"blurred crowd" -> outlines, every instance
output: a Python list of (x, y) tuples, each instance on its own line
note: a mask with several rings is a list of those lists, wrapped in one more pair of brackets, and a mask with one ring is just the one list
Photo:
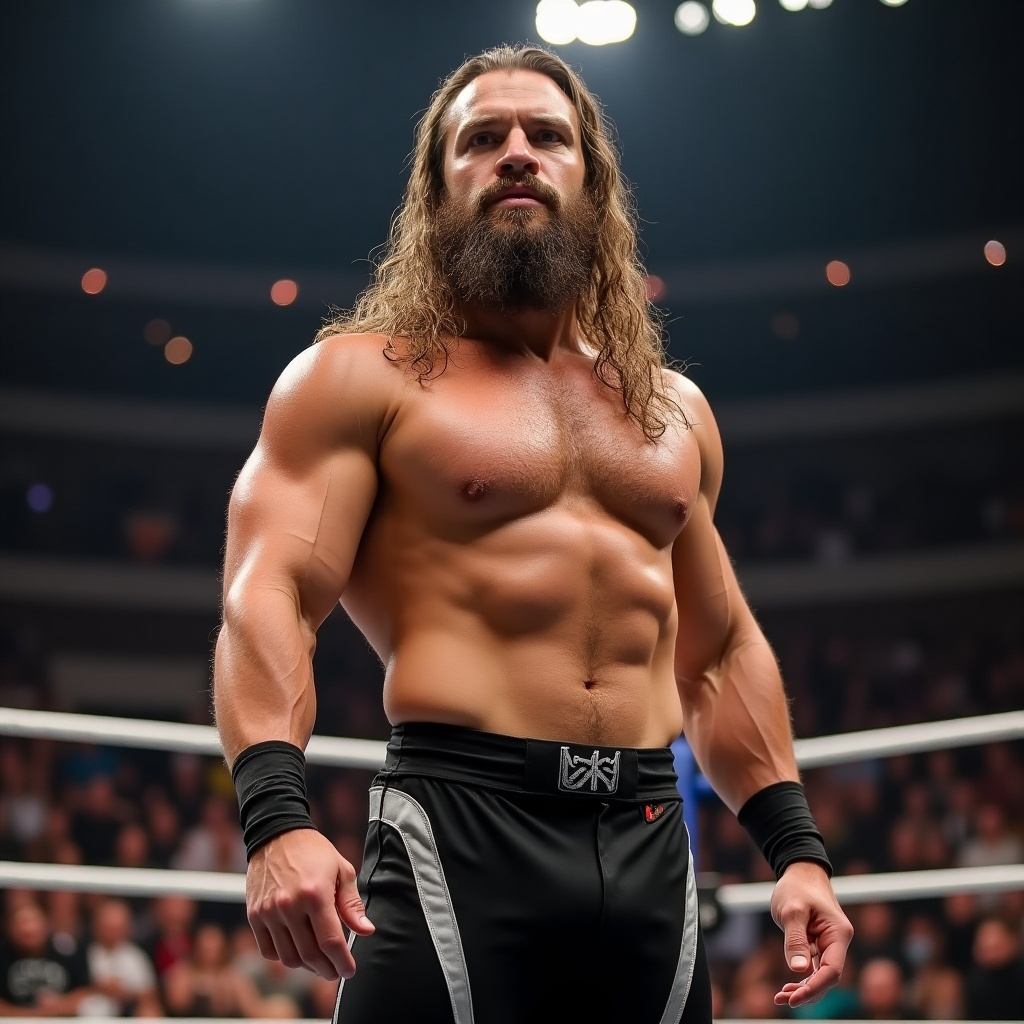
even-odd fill
[[(330, 1017), (336, 985), (261, 958), (239, 904), (203, 902), (177, 897), (116, 899), (71, 893), (12, 890), (4, 894), (4, 940), (0, 947), (0, 1012), (114, 1016), (127, 1015)], [(246, 868), (233, 789), (226, 767), (217, 758), (34, 740), (0, 740), (0, 858), (27, 861), (238, 872)], [(1001, 742), (805, 771), (810, 801), (839, 874), (1024, 862), (1024, 743)], [(1020, 1019), (1024, 1001), (1024, 892), (865, 904), (848, 908), (857, 930), (843, 984), (802, 1016), (889, 1019)], [(924, 637), (820, 633), (792, 625), (771, 629), (792, 695), (798, 735), (806, 736), (1024, 706), (1024, 647), (1017, 641)], [(771, 997), (785, 979), (780, 934), (766, 914), (729, 914), (707, 935), (718, 1017), (780, 1017)], [(768, 879), (768, 868), (732, 815), (710, 794), (700, 804), (695, 854), (703, 885)], [(309, 767), (313, 818), (350, 861), (361, 862), (369, 773)]]
[[(742, 563), (786, 559), (834, 563), (858, 556), (951, 545), (1024, 539), (1024, 425), (1014, 420), (986, 424), (893, 435), (881, 447), (873, 436), (773, 446), (770, 459), (757, 445), (728, 448), (726, 475), (716, 521), (732, 557)], [(21, 438), (0, 451), (0, 548), (27, 553), (120, 559), (159, 564), (219, 565), (227, 495), (246, 454), (241, 451), (193, 451)]]

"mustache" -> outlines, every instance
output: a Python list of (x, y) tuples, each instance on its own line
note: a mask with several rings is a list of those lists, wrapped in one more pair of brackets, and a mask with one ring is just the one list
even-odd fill
[(526, 173), (521, 178), (514, 178), (510, 176), (499, 178), (487, 186), (480, 194), (478, 208), (481, 212), (503, 194), (511, 189), (519, 187), (527, 188), (534, 192), (553, 212), (559, 212), (562, 204), (560, 195), (556, 189), (530, 173)]

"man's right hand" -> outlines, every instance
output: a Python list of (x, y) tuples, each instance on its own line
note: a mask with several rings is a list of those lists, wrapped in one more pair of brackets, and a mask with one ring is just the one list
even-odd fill
[(355, 869), (322, 834), (312, 829), (298, 829), (278, 835), (256, 850), (249, 863), (246, 881), (247, 915), (261, 953), (266, 958), (280, 961), (290, 968), (302, 967), (328, 979), (349, 978), (355, 973), (355, 963), (342, 925), (361, 935), (369, 935), (374, 931), (357, 888)]

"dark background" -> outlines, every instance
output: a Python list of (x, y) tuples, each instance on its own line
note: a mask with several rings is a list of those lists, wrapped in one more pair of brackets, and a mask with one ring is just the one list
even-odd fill
[[(287, 359), (308, 342), (330, 305), (351, 303), (401, 196), (415, 122), (439, 81), (466, 56), (500, 42), (536, 41), (533, 3), (357, 4), (291, 0), (99, 0), (87, 3), (49, 1), (6, 4), (0, 50), (4, 152), (0, 225), (5, 381), (28, 386), (259, 405)], [(1022, 292), (1017, 245), (1024, 223), (1021, 43), (1024, 9), (1017, 0), (914, 0), (895, 10), (873, 0), (838, 0), (827, 10), (792, 13), (764, 0), (752, 25), (739, 29), (715, 23), (701, 37), (684, 37), (672, 25), (673, 2), (639, 0), (637, 33), (623, 45), (558, 47), (600, 97), (619, 134), (624, 169), (634, 185), (648, 268), (665, 279), (671, 350), (713, 399), (981, 373), (1021, 364)], [(189, 364), (173, 368), (141, 340), (146, 321), (165, 316), (196, 345)], [(284, 275), (300, 282), (300, 301), (280, 310), (267, 299), (270, 282)], [(95, 264), (112, 273), (104, 294), (87, 298), (77, 287), (82, 271)], [(827, 285), (823, 265), (836, 257), (851, 264), (852, 282), (841, 290)], [(981, 257), (989, 237), (1009, 245), (1008, 264), (994, 270)], [(797, 337), (782, 340), (771, 332), (779, 312), (796, 317)]]

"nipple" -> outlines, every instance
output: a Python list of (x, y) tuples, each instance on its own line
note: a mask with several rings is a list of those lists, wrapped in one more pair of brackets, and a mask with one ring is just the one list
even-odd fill
[(462, 495), (467, 501), (476, 502), (483, 498), (488, 488), (485, 482), (478, 480), (473, 480), (463, 486), (462, 491)]

